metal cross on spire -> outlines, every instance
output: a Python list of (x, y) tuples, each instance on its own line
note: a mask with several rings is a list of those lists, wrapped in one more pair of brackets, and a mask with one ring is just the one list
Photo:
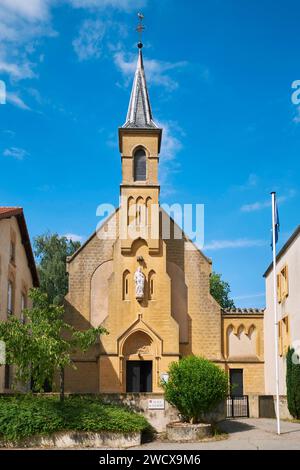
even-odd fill
[(139, 40), (138, 47), (140, 50), (143, 46), (142, 39), (142, 34), (145, 29), (144, 25), (143, 24), (144, 15), (142, 13), (138, 13), (139, 23), (136, 29), (139, 35)]

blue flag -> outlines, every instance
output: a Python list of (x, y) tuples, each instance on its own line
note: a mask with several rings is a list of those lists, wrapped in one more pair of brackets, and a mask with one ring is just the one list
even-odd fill
[[(278, 239), (280, 228), (279, 216), (277, 203), (275, 198), (275, 217), (274, 221), (275, 225), (275, 245), (278, 241)], [(273, 229), (272, 227), (271, 242), (271, 247), (273, 250)]]

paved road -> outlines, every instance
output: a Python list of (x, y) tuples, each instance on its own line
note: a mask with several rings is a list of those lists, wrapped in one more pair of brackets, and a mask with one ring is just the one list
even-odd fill
[(224, 440), (196, 443), (182, 444), (157, 441), (145, 444), (134, 449), (180, 450), (187, 449), (219, 450), (223, 449), (240, 450), (281, 450), (300, 450), (300, 423), (281, 422), (282, 433), (279, 437), (276, 433), (276, 421), (271, 419), (250, 419), (227, 420), (220, 424), (222, 428), (228, 434), (228, 438)]

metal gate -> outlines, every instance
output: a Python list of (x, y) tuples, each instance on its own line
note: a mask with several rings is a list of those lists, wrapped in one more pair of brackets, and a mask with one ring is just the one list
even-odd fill
[(242, 396), (228, 396), (227, 399), (227, 418), (249, 417), (249, 406), (248, 395), (244, 395)]

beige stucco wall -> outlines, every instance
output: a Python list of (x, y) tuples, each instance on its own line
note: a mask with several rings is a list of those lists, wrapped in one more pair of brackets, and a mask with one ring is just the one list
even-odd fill
[[(4, 322), (7, 318), (7, 297), (8, 281), (10, 277), (13, 281), (14, 285), (14, 315), (20, 318), (21, 314), (21, 296), (22, 292), (27, 293), (32, 286), (33, 286), (31, 272), (29, 268), (26, 253), (22, 241), (16, 217), (9, 218), (0, 220), (0, 320)], [(10, 245), (11, 237), (15, 237), (15, 264), (10, 263)], [(0, 392), (4, 391), (4, 367), (0, 365)], [(27, 305), (30, 309), (31, 301), (27, 298)]]
[[(282, 302), (277, 304), (278, 318), (280, 322), (287, 314), (289, 318), (289, 325), (290, 345), (295, 345), (300, 342), (300, 291), (299, 287), (300, 271), (300, 235), (298, 235), (278, 262), (276, 268), (277, 275), (286, 264), (288, 267), (289, 293), (287, 298)], [(273, 395), (276, 393), (275, 382), (275, 358), (274, 325), (273, 286), (273, 268), (266, 278), (266, 307), (264, 324), (265, 356), (266, 369), (265, 382), (266, 394)], [(279, 391), (280, 395), (286, 395), (286, 360), (284, 355), (279, 358)]]

